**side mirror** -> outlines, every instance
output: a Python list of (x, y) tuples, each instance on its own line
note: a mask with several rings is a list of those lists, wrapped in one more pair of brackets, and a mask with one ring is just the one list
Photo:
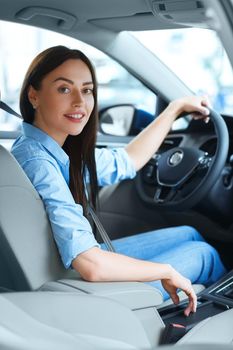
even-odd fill
[(99, 128), (101, 133), (114, 136), (125, 136), (136, 135), (154, 119), (154, 116), (145, 111), (136, 108), (132, 105), (117, 105), (106, 108), (100, 112)]
[(111, 135), (116, 136), (125, 136), (129, 135), (134, 115), (135, 109), (132, 105), (119, 105), (121, 106), (116, 106), (110, 107), (102, 111), (100, 115), (100, 130), (102, 133)]

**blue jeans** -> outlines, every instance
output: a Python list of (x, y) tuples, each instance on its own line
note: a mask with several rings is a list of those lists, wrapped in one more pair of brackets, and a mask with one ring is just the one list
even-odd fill
[[(135, 258), (160, 263), (168, 263), (180, 273), (187, 278), (191, 280), (192, 283), (200, 283), (207, 286), (217, 281), (226, 271), (217, 251), (203, 239), (203, 238), (193, 227), (187, 226), (180, 226), (178, 227), (166, 228), (139, 234), (114, 240), (112, 242), (116, 252)], [(165, 300), (169, 298), (169, 296), (162, 286), (160, 281), (147, 282), (161, 291)], [(102, 249), (106, 249), (105, 245), (102, 243)]]

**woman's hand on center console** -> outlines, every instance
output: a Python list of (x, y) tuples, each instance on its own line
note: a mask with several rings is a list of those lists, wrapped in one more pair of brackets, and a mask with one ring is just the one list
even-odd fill
[(197, 302), (197, 297), (193, 288), (190, 280), (181, 275), (181, 274), (171, 267), (170, 268), (170, 277), (165, 279), (162, 279), (161, 281), (164, 288), (169, 294), (174, 304), (178, 304), (179, 302), (179, 298), (177, 292), (178, 288), (179, 289), (183, 290), (186, 295), (188, 296), (189, 302), (187, 307), (184, 311), (184, 313), (187, 317), (191, 312), (196, 312)]

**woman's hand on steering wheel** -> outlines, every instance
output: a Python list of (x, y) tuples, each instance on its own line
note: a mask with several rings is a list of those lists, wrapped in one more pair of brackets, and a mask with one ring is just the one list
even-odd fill
[(175, 117), (175, 118), (180, 116), (184, 114), (191, 114), (194, 119), (204, 119), (205, 122), (209, 121), (209, 117), (210, 112), (209, 108), (211, 108), (211, 105), (209, 100), (207, 96), (187, 96), (189, 97), (185, 97), (177, 99), (171, 102), (170, 103), (167, 108), (168, 110), (170, 109)]

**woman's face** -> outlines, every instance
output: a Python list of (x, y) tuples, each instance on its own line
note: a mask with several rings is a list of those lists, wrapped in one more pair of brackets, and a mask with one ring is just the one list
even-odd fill
[(45, 76), (41, 84), (40, 90), (35, 90), (31, 85), (28, 95), (30, 101), (35, 108), (35, 119), (33, 124), (44, 131), (62, 146), (64, 143), (68, 135), (77, 135), (81, 133), (88, 121), (94, 106), (93, 83), (91, 73), (87, 65), (80, 59), (69, 59)]

